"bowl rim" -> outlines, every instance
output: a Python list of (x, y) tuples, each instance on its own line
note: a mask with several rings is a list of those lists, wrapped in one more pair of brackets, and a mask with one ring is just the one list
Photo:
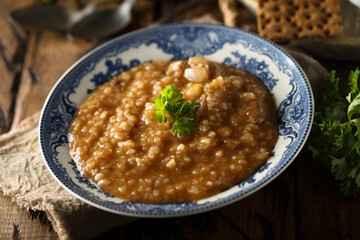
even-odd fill
[[(44, 161), (53, 178), (66, 190), (77, 198), (90, 205), (95, 207), (112, 213), (135, 217), (156, 218), (174, 217), (191, 215), (209, 211), (217, 208), (226, 206), (242, 199), (256, 192), (264, 187), (278, 177), (296, 158), (305, 144), (310, 132), (314, 117), (314, 109), (315, 105), (313, 92), (309, 80), (301, 67), (293, 57), (279, 46), (269, 40), (262, 37), (254, 33), (244, 30), (217, 24), (203, 23), (194, 23), (189, 22), (185, 23), (173, 23), (160, 25), (133, 31), (117, 37), (101, 44), (84, 55), (67, 69), (56, 82), (50, 91), (44, 103), (40, 117), (38, 135), (41, 154)], [(165, 214), (150, 214), (146, 212), (132, 211), (123, 211), (100, 204), (88, 199), (66, 185), (56, 174), (50, 165), (48, 161), (52, 161), (45, 155), (44, 141), (42, 135), (44, 120), (48, 105), (55, 91), (70, 72), (88, 58), (96, 54), (108, 46), (132, 37), (138, 37), (142, 34), (153, 31), (157, 29), (166, 29), (174, 27), (184, 27), (187, 26), (195, 26), (217, 28), (224, 30), (236, 31), (248, 37), (257, 39), (269, 45), (290, 60), (291, 64), (296, 68), (304, 83), (310, 100), (309, 118), (306, 127), (306, 132), (299, 141), (300, 143), (291, 155), (279, 167), (276, 171), (269, 176), (265, 176), (255, 185), (249, 190), (239, 196), (234, 196), (230, 200), (228, 196), (225, 200), (219, 202), (215, 200), (208, 206), (177, 212), (170, 211)], [(179, 206), (183, 204), (154, 204), (136, 203), (125, 201), (131, 204), (141, 204), (155, 206)]]

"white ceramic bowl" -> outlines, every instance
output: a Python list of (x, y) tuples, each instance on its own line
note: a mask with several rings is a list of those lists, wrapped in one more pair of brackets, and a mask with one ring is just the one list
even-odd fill
[[(73, 65), (59, 80), (50, 93), (45, 103), (40, 121), (39, 133), (40, 145), (43, 156), (50, 171), (59, 183), (77, 197), (94, 206), (110, 212), (133, 216), (146, 217), (161, 217), (186, 215), (206, 211), (226, 205), (245, 197), (255, 192), (278, 176), (295, 158), (305, 143), (312, 124), (314, 105), (312, 93), (308, 80), (298, 64), (285, 52), (274, 44), (254, 34), (237, 29), (217, 25), (185, 23), (180, 23), (150, 28), (130, 33), (112, 40), (93, 50)], [(279, 117), (279, 139), (269, 160), (249, 178), (235, 186), (217, 195), (198, 201), (179, 204), (147, 204), (124, 201), (104, 193), (86, 179), (80, 175), (69, 154), (67, 135), (69, 125), (78, 106), (92, 90), (121, 72), (139, 64), (150, 61), (183, 59), (200, 54), (210, 60), (231, 65), (235, 67), (244, 69), (260, 78), (269, 88), (275, 99)]]

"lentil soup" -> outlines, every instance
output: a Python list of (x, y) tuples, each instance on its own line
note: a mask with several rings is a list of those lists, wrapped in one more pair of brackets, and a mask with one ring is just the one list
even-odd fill
[[(278, 133), (276, 111), (273, 97), (261, 80), (245, 71), (221, 64), (209, 61), (202, 57), (192, 57), (187, 60), (151, 62), (140, 65), (122, 73), (96, 89), (83, 101), (71, 123), (68, 135), (71, 156), (81, 173), (105, 192), (119, 198), (135, 202), (154, 203), (161, 204), (194, 201), (211, 196), (227, 189), (247, 178), (263, 164), (267, 161), (278, 139)], [(199, 106), (195, 111), (198, 129), (180, 138), (172, 133), (170, 117), (165, 124), (154, 119), (155, 111), (153, 100), (167, 85), (175, 85), (183, 94), (185, 100), (191, 102), (196, 100)]]

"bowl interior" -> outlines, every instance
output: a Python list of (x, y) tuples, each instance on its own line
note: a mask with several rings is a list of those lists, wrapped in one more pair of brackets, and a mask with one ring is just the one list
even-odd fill
[[(253, 34), (240, 30), (217, 25), (203, 24), (181, 23), (161, 26), (138, 31), (122, 36), (106, 43), (87, 54), (71, 67), (59, 80), (50, 93), (45, 103), (40, 121), (39, 135), (41, 151), (49, 170), (58, 182), (77, 197), (94, 206), (111, 212), (134, 216), (150, 217), (186, 215), (210, 210), (236, 201), (254, 192), (267, 184), (283, 171), (296, 156), (304, 144), (307, 137), (312, 123), (313, 113), (313, 97), (309, 83), (300, 67), (290, 56), (274, 44)], [(223, 63), (246, 70), (260, 78), (268, 87), (275, 99), (279, 117), (279, 138), (271, 158), (249, 178), (228, 190), (212, 197), (195, 202), (159, 205), (153, 204), (134, 203), (115, 198), (99, 190), (80, 174), (70, 157), (68, 150), (67, 131), (77, 107), (90, 92), (116, 75), (134, 66), (150, 61), (184, 59), (192, 56), (203, 56), (210, 60)]]

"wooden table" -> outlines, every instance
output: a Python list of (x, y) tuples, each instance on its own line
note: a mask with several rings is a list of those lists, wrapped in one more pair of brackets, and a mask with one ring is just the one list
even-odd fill
[[(259, 191), (244, 199), (223, 208), (194, 216), (164, 219), (140, 219), (102, 235), (99, 239), (360, 239), (359, 218), (360, 214), (359, 197), (347, 198), (341, 195), (333, 179), (321, 163), (313, 159), (303, 150), (291, 166), (275, 180)], [(12, 10), (33, 4), (34, 0), (0, 0), (0, 36), (2, 53), (4, 57), (14, 58), (15, 64), (6, 65), (5, 61), (0, 60), (0, 86), (1, 105), (8, 116), (7, 131), (21, 120), (40, 110), (51, 88), (64, 71), (85, 53), (102, 43), (102, 41), (89, 42), (66, 38), (65, 33), (51, 32), (37, 33), (31, 30), (22, 40), (18, 40), (6, 19)], [(18, 228), (22, 239), (57, 239), (57, 235), (46, 220), (44, 213), (29, 213), (26, 209), (21, 209), (7, 197), (0, 194), (0, 231), (14, 231)], [(147, 26), (157, 19), (185, 2), (172, 0), (139, 0), (133, 10), (134, 21), (128, 28), (114, 36)], [(210, 12), (217, 20), (222, 21), (222, 16), (216, 1), (210, 0), (206, 3), (200, 3), (172, 20), (182, 20), (194, 18)], [(328, 70), (336, 69), (339, 75), (346, 78), (349, 71), (355, 69), (356, 63), (334, 61), (323, 59), (319, 59)], [(38, 81), (34, 81), (29, 71), (30, 66), (42, 78)], [(61, 4), (75, 7), (75, 1), (61, 0)]]

